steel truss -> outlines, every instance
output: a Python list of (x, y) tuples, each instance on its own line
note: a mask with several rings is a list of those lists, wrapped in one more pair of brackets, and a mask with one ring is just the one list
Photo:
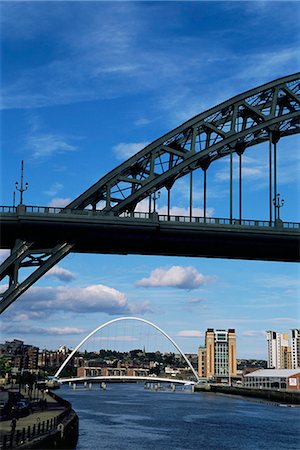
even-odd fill
[[(230, 154), (230, 219), (232, 219), (232, 154), (237, 153), (240, 158), (240, 220), (241, 216), (241, 158), (246, 148), (266, 141), (270, 142), (269, 160), (270, 164), (269, 185), (270, 225), (276, 216), (276, 206), (271, 203), (277, 195), (276, 181), (277, 177), (276, 166), (276, 144), (281, 137), (292, 135), (300, 132), (299, 112), (300, 108), (300, 72), (268, 83), (239, 95), (194, 117), (150, 144), (103, 177), (68, 205), (65, 209), (80, 210), (86, 209), (102, 210), (103, 214), (114, 214), (118, 216), (125, 212), (133, 213), (139, 202), (148, 197), (150, 211), (152, 194), (164, 187), (168, 190), (168, 216), (170, 209), (170, 191), (175, 181), (189, 173), (192, 186), (192, 172), (200, 168), (204, 173), (204, 221), (206, 217), (206, 172), (211, 163)], [(0, 313), (4, 310), (52, 267), (72, 250), (72, 245), (68, 243), (60, 243), (54, 249), (30, 250), (34, 243), (24, 242), (16, 242), (10, 256), (0, 267), (0, 281), (6, 276), (10, 277), (7, 291), (1, 294)], [(19, 270), (26, 267), (37, 267), (37, 269), (19, 284)], [(192, 215), (192, 198), (190, 193), (190, 215)]]
[(239, 95), (189, 120), (150, 144), (103, 177), (68, 205), (66, 208), (77, 209), (93, 208), (98, 210), (102, 209), (104, 213), (112, 212), (118, 216), (126, 211), (133, 212), (139, 202), (164, 187), (169, 191), (176, 180), (200, 167), (205, 172), (211, 163), (234, 152), (241, 156), (247, 147), (253, 146), (266, 141), (276, 144), (281, 137), (299, 133), (300, 129), (299, 115), (300, 105), (300, 74), (297, 73), (266, 84)]
[[(65, 243), (59, 244), (52, 249), (40, 249), (30, 250), (34, 243), (30, 243), (23, 241), (17, 241), (15, 246), (12, 250), (11, 255), (0, 265), (0, 281), (7, 276), (9, 277), (9, 285), (5, 292), (1, 292), (0, 313), (1, 313), (7, 308), (23, 293), (48, 271), (71, 251), (72, 245)], [(19, 273), (22, 268), (33, 268), (37, 268), (21, 282), (19, 282)]]

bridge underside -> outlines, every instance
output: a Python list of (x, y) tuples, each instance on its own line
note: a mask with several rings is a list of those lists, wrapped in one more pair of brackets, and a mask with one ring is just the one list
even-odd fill
[[(42, 276), (70, 252), (185, 256), (278, 261), (299, 261), (299, 224), (294, 224), (297, 228), (286, 229), (279, 221), (281, 207), (278, 190), (278, 176), (277, 145), (280, 139), (300, 133), (299, 111), (300, 107), (300, 74), (296, 73), (273, 81), (236, 96), (192, 118), (153, 142), (101, 178), (61, 211), (53, 217), (44, 212), (39, 215), (24, 214), (26, 210), (21, 199), (17, 214), (4, 206), (1, 216), (1, 248), (11, 249), (11, 255), (0, 267), (0, 280), (9, 276), (8, 290), (0, 293), (0, 314)], [(246, 150), (263, 142), (269, 142), (268, 185), (269, 219), (266, 226), (246, 226), (234, 224), (233, 205), (233, 159), (234, 153), (239, 161), (239, 203), (238, 220), (242, 224), (243, 186), (243, 158)], [(191, 220), (193, 205), (193, 174), (198, 170), (203, 178), (203, 223), (174, 223), (169, 221), (161, 222), (153, 217), (147, 220), (124, 220), (123, 214), (134, 216), (141, 201), (148, 201), (149, 215), (156, 211), (155, 202), (159, 197), (159, 189), (164, 189), (167, 195), (167, 216), (170, 216), (171, 194), (172, 188), (177, 180), (189, 174), (190, 178), (189, 199)], [(229, 175), (229, 224), (207, 224), (207, 173), (212, 163), (227, 156), (230, 162)], [(19, 282), (19, 269), (25, 267), (38, 267), (26, 280)]]
[(235, 259), (265, 260), (294, 262), (300, 260), (299, 249), (299, 230), (265, 227), (248, 227), (237, 225), (223, 225), (164, 222), (115, 217), (102, 217), (94, 221), (91, 217), (87, 218), (79, 217), (67, 219), (55, 214), (55, 218), (42, 218), (23, 216), (16, 218), (3, 218), (1, 225), (2, 248), (13, 248), (17, 239), (33, 243), (31, 251), (54, 247), (59, 242), (68, 242), (72, 247), (71, 251), (80, 253), (127, 254), (205, 257)]

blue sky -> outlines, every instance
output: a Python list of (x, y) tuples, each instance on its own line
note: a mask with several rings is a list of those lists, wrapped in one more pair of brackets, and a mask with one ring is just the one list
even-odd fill
[[(299, 2), (74, 2), (1, 2), (1, 36), (2, 40), (1, 93), (1, 205), (11, 205), (15, 181), (19, 180), (21, 159), (25, 160), (25, 181), (29, 181), (29, 189), (24, 195), (25, 204), (64, 206), (106, 173), (147, 144), (191, 117), (245, 90), (299, 70)], [(96, 255), (71, 254), (3, 314), (1, 340), (18, 338), (43, 347), (54, 348), (62, 344), (73, 346), (98, 325), (121, 315), (136, 315), (147, 319), (161, 327), (187, 352), (196, 352), (207, 327), (237, 329), (237, 357), (266, 358), (265, 329), (285, 331), (299, 326), (299, 269), (297, 264), (196, 258)], [(267, 146), (261, 145), (247, 151), (244, 160), (244, 217), (268, 219)], [(284, 220), (299, 221), (300, 212), (296, 199), (299, 194), (299, 137), (280, 140), (278, 152), (279, 170), (279, 192), (286, 201), (281, 214)], [(208, 173), (208, 208), (211, 216), (228, 217), (228, 161), (224, 159), (214, 164)], [(188, 179), (182, 178), (174, 187), (172, 213), (188, 212)], [(194, 213), (201, 212), (202, 205), (201, 174), (195, 174)], [(158, 209), (164, 210), (166, 200), (163, 194), (158, 202)], [(2, 259), (8, 253), (1, 251)]]

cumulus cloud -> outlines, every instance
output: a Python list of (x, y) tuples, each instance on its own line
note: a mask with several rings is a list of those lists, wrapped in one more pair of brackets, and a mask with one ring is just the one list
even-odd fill
[(197, 330), (181, 330), (183, 331), (179, 331), (176, 335), (178, 337), (202, 337), (203, 335), (204, 334)]
[(147, 287), (174, 287), (182, 289), (196, 289), (210, 282), (213, 278), (209, 276), (205, 276), (199, 272), (195, 268), (190, 266), (186, 267), (178, 266), (173, 266), (169, 267), (161, 267), (153, 270), (148, 278), (144, 278), (136, 282), (136, 286)]
[[(181, 207), (172, 207), (170, 210), (170, 215), (173, 216), (187, 216), (187, 218), (190, 214), (190, 212), (189, 208)], [(193, 208), (192, 212), (192, 216), (195, 217), (202, 217), (204, 216), (204, 212), (203, 208)], [(164, 206), (157, 209), (158, 214), (167, 214), (167, 206)], [(214, 212), (214, 208), (207, 208), (206, 211), (206, 217), (212, 217)]]
[(113, 147), (113, 151), (115, 155), (118, 160), (125, 160), (137, 153), (149, 144), (149, 142), (140, 142), (138, 143), (122, 143), (118, 144)]
[[(188, 217), (190, 214), (189, 208), (176, 206), (170, 207), (170, 216), (184, 216)], [(142, 200), (142, 201), (138, 203), (135, 212), (144, 212), (149, 213), (149, 201), (147, 198)], [(204, 217), (204, 212), (203, 208), (193, 208), (192, 213), (193, 217)], [(163, 205), (156, 208), (157, 213), (160, 215), (166, 215), (168, 211), (167, 209), (167, 205)], [(214, 212), (214, 208), (206, 208), (206, 217), (213, 217)]]
[[(29, 319), (45, 319), (54, 314), (61, 311), (67, 311), (77, 313), (93, 313), (102, 312), (111, 315), (136, 314), (141, 314), (151, 311), (148, 301), (146, 301), (135, 304), (129, 302), (125, 294), (113, 288), (100, 284), (84, 287), (68, 287), (64, 286), (52, 287), (45, 287), (35, 286), (25, 292), (21, 299), (14, 305), (19, 308), (17, 316)], [(6, 313), (13, 316), (15, 314), (10, 310)]]
[(53, 276), (59, 279), (59, 280), (68, 282), (74, 279), (75, 279), (75, 274), (70, 271), (59, 266), (56, 266), (52, 268), (45, 274), (46, 277)]

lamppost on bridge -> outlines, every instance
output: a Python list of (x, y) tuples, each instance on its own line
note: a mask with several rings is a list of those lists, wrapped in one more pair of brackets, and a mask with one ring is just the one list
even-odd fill
[(157, 201), (160, 197), (161, 193), (160, 191), (156, 192), (158, 193), (154, 192), (153, 197), (153, 213), (156, 213), (156, 199)]
[(276, 209), (277, 215), (275, 217), (275, 221), (280, 221), (280, 208), (282, 208), (284, 204), (284, 199), (281, 199), (280, 201), (280, 195), (279, 192), (273, 200), (273, 204), (275, 207), (275, 211)]
[(16, 191), (17, 189), (20, 193), (20, 205), (23, 205), (23, 192), (25, 192), (28, 188), (28, 182), (25, 183), (25, 187), (23, 187), (24, 169), (24, 162), (22, 159), (21, 164), (21, 174), (20, 189), (19, 187), (19, 183), (17, 182), (15, 183)]

